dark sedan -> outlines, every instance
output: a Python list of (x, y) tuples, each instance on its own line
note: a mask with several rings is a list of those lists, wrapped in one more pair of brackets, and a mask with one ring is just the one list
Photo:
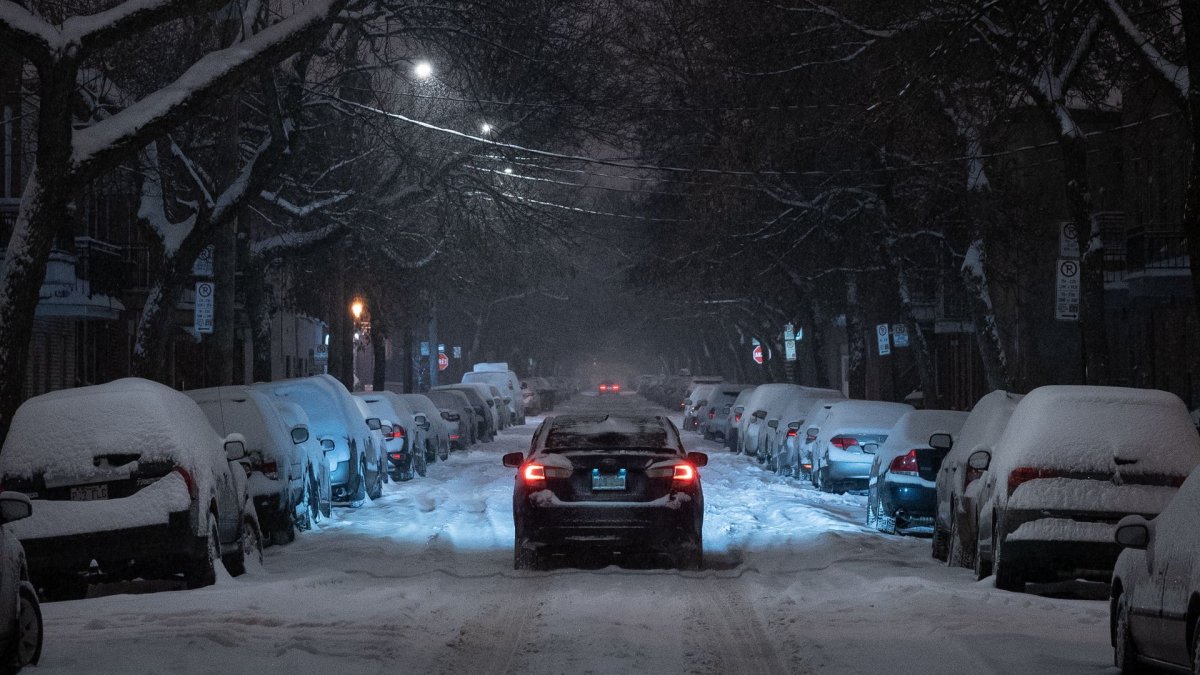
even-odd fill
[(580, 548), (625, 552), (652, 552), (668, 555), (679, 569), (698, 569), (702, 563), (703, 496), (698, 469), (708, 463), (704, 453), (685, 453), (676, 427), (665, 417), (623, 417), (612, 415), (572, 415), (547, 418), (536, 432), (529, 454), (513, 453), (504, 456), (503, 465), (517, 469), (513, 505), (515, 530), (514, 569), (537, 569), (554, 554)]

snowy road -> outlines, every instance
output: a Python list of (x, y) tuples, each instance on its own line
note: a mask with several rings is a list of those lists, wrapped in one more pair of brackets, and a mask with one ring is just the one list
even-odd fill
[[(432, 466), (427, 479), (387, 487), (383, 498), (358, 511), (339, 510), (321, 531), (302, 534), (293, 545), (268, 549), (265, 569), (197, 591), (163, 591), (147, 585), (92, 590), (107, 596), (45, 605), (46, 643), (40, 673), (191, 673), (238, 672), (345, 673), (618, 673), (637, 672), (738, 673), (964, 673), (1111, 673), (1105, 602), (1002, 593), (930, 559), (928, 540), (885, 536), (862, 528), (864, 497), (827, 495), (784, 481), (688, 432), (689, 449), (710, 452), (711, 464), (704, 470), (706, 570), (692, 573), (602, 565), (529, 573), (512, 571), (511, 470), (500, 466), (500, 454), (527, 448), (535, 422), (500, 434), (496, 441)], [(603, 400), (583, 397), (563, 408), (650, 411), (650, 405), (635, 397)]]

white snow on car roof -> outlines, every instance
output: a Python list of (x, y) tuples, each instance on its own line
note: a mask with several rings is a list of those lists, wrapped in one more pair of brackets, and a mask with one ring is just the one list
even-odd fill
[(220, 450), (220, 437), (198, 406), (184, 394), (161, 384), (138, 378), (127, 378), (105, 384), (52, 392), (27, 400), (18, 410), (0, 456), (0, 472), (6, 475), (26, 478), (43, 471), (63, 476), (94, 471), (93, 457), (107, 453), (140, 454), (140, 461), (175, 461), (190, 467), (196, 466), (198, 459)]
[(914, 409), (907, 404), (884, 402), (854, 400), (838, 401), (832, 405), (822, 424), (822, 431), (854, 428), (890, 430), (904, 413)]
[(960, 463), (965, 461), (970, 454), (980, 449), (994, 450), (995, 445), (1007, 426), (1013, 412), (1023, 396), (998, 389), (986, 395), (977, 402), (960, 431), (946, 460)]
[(1006, 473), (1014, 467), (1023, 465), (1085, 471), (1109, 472), (1119, 460), (1123, 473), (1160, 474), (1185, 477), (1200, 461), (1200, 439), (1182, 401), (1174, 395), (1160, 390), (1075, 385), (1071, 386), (1055, 385), (1035, 389), (1018, 404), (998, 444), (991, 470)]

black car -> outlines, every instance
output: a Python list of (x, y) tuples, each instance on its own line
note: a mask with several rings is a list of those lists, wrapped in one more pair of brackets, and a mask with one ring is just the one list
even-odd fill
[(514, 569), (538, 568), (552, 554), (578, 548), (598, 548), (625, 553), (649, 551), (668, 555), (679, 569), (698, 569), (702, 563), (703, 496), (698, 468), (707, 465), (706, 454), (685, 452), (676, 427), (663, 416), (566, 415), (547, 418), (536, 432), (528, 456), (518, 452), (503, 456), (503, 465), (517, 469), (513, 506), (515, 530)]
[(620, 394), (621, 390), (621, 386), (619, 383), (610, 381), (603, 381), (598, 386), (598, 395), (606, 395), (610, 394), (615, 395)]

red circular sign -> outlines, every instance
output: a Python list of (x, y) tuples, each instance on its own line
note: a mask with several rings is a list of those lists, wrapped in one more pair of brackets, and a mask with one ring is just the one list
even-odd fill
[(763, 364), (763, 350), (761, 345), (753, 347), (752, 357), (754, 361), (758, 364)]
[(439, 352), (438, 357), (438, 367), (439, 371), (443, 371), (449, 368), (449, 357), (444, 353)]

